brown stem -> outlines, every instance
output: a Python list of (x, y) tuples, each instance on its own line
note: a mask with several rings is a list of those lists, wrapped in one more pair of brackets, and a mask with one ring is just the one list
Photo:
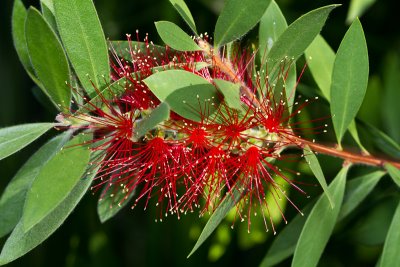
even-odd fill
[[(302, 148), (308, 146), (314, 151), (323, 154), (341, 158), (347, 161), (352, 163), (369, 165), (373, 166), (384, 167), (384, 164), (388, 163), (400, 169), (400, 162), (396, 162), (380, 158), (374, 157), (370, 155), (363, 155), (342, 150), (338, 150), (337, 148), (326, 146), (309, 141), (302, 138), (291, 135), (283, 135), (283, 139), (284, 138), (294, 143), (298, 146)], [(258, 108), (263, 108), (250, 88), (241, 80), (239, 78), (230, 62), (222, 59), (218, 52), (213, 50), (212, 46), (206, 42), (201, 40), (199, 44), (210, 57), (211, 57), (214, 64), (216, 66), (222, 71), (226, 74), (235, 82), (241, 84), (241, 91), (247, 98), (251, 100), (253, 105)]]

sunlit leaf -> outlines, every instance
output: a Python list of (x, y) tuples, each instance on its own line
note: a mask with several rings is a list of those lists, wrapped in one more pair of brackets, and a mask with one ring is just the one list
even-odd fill
[(44, 219), (64, 201), (69, 195), (71, 191), (80, 180), (87, 167), (89, 161), (90, 151), (83, 143), (88, 139), (79, 135), (66, 144), (64, 148), (45, 164), (31, 185), (26, 197), (23, 213), (21, 221), (25, 232), (27, 232)]
[(0, 160), (20, 150), (38, 138), (54, 126), (54, 123), (34, 123), (30, 124), (26, 124), (14, 126), (9, 127), (0, 129)]
[(49, 214), (40, 222), (27, 232), (24, 231), (24, 226), (22, 221), (19, 222), (16, 227), (7, 240), (0, 254), (0, 265), (6, 264), (22, 256), (40, 244), (58, 229), (82, 198), (89, 187), (93, 179), (96, 174), (96, 170), (93, 171), (78, 182), (64, 200)]
[(360, 16), (377, 0), (351, 0), (350, 5), (347, 16), (346, 21), (349, 24), (355, 19), (358, 17), (362, 17)]
[(215, 35), (214, 44), (215, 47), (219, 47), (225, 44), (240, 38), (255, 26), (259, 22), (261, 18), (271, 1), (272, 0), (227, 0), (223, 9), (216, 23), (214, 37)]
[(37, 10), (31, 7), (28, 11), (27, 17), (25, 23), (25, 33), (27, 45), (31, 62), (37, 77), (43, 86), (44, 91), (49, 97), (58, 109), (64, 108), (68, 109), (70, 104), (71, 94), (71, 90), (66, 84), (70, 78), (69, 68), (66, 56), (64, 52), (63, 48), (56, 35), (49, 25)]
[(192, 30), (196, 35), (197, 33), (197, 31), (195, 23), (191, 13), (184, 0), (169, 0), (170, 2), (181, 16), (187, 24)]
[(0, 201), (0, 237), (1, 237), (9, 233), (17, 224), (21, 217), (26, 196), (26, 194), (32, 182), (38, 175), (43, 165), (55, 155), (68, 140), (71, 133), (67, 132), (52, 139), (43, 146), (33, 155), (30, 158), (21, 168), (7, 186), (2, 195)]
[(67, 52), (70, 61), (81, 83), (90, 96), (94, 94), (94, 89), (91, 80), (100, 91), (104, 84), (104, 80), (108, 81), (110, 72), (108, 51), (104, 34), (92, 0), (58, 0), (54, 2), (55, 15), (60, 35), (64, 46)]
[(331, 96), (331, 111), (333, 123), (338, 142), (340, 143), (344, 134), (352, 121), (355, 117), (361, 105), (366, 92), (368, 80), (369, 67), (367, 46), (362, 27), (360, 22), (357, 18), (350, 27), (343, 39), (338, 49), (334, 65), (332, 77)]
[(301, 233), (297, 244), (291, 267), (304, 266), (311, 267), (316, 266), (329, 239), (335, 226), (342, 202), (344, 194), (346, 181), (346, 177), (349, 166), (345, 166), (338, 174), (329, 186), (329, 190), (332, 195), (335, 207), (333, 209), (327, 208), (329, 201), (326, 196), (326, 194), (322, 195), (313, 208), (307, 220)]
[(304, 156), (312, 171), (315, 176), (320, 184), (329, 201), (330, 205), (333, 210), (334, 207), (334, 203), (326, 182), (326, 180), (321, 167), (318, 160), (316, 156), (312, 151), (309, 146), (305, 146), (304, 152)]
[(145, 79), (144, 82), (160, 101), (167, 102), (171, 109), (183, 117), (193, 120), (199, 121), (202, 117), (206, 117), (212, 114), (216, 109), (219, 103), (219, 99), (217, 90), (213, 85), (203, 78), (192, 73), (182, 70), (170, 70), (156, 73)]
[(166, 44), (172, 48), (179, 51), (193, 51), (202, 50), (194, 41), (190, 36), (185, 33), (182, 29), (175, 24), (171, 22), (165, 21), (159, 21), (155, 23), (157, 31), (161, 38), (164, 42)]
[(224, 97), (224, 101), (226, 102), (229, 107), (238, 110), (242, 110), (242, 103), (240, 99), (240, 84), (236, 84), (220, 79), (214, 79), (214, 81), (217, 86), (218, 90), (222, 93)]

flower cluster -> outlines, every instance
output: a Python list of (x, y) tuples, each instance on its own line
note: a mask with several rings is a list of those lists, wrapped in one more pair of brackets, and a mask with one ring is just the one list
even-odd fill
[[(277, 204), (279, 199), (285, 198), (297, 209), (282, 188), (282, 180), (303, 193), (305, 193), (273, 163), (284, 158), (281, 154), (284, 147), (296, 144), (289, 137), (297, 135), (298, 124), (291, 125), (291, 118), (305, 106), (296, 104), (289, 105), (284, 90), (277, 93), (279, 87), (267, 78), (262, 80), (251, 68), (253, 56), (242, 52), (229, 61), (220, 56), (217, 59), (203, 51), (191, 52), (178, 52), (166, 47), (155, 46), (145, 38), (144, 42), (134, 42), (129, 35), (126, 47), (112, 47), (112, 79), (116, 82), (107, 86), (103, 92), (96, 88), (97, 96), (78, 108), (74, 115), (65, 115), (72, 127), (88, 130), (94, 134), (93, 149), (102, 152), (103, 158), (93, 163), (99, 169), (93, 189), (105, 188), (102, 194), (123, 194), (120, 205), (135, 193), (135, 198), (132, 208), (142, 199), (146, 208), (152, 199), (156, 199), (156, 205), (160, 207), (161, 217), (171, 214), (181, 215), (199, 208), (201, 213), (215, 210), (225, 198), (234, 198), (239, 194), (241, 199), (237, 204), (237, 212), (242, 219), (249, 218), (249, 227), (251, 214), (261, 211), (267, 230), (270, 223), (275, 233), (273, 221), (267, 222), (270, 217), (269, 203), (265, 200), (269, 193)], [(155, 73), (172, 69), (178, 69), (187, 71), (202, 77), (211, 83), (216, 78), (236, 83), (240, 81), (242, 87), (253, 94), (240, 94), (239, 98), (241, 103), (239, 108), (232, 108), (221, 96), (218, 103), (198, 98), (198, 106), (190, 106), (190, 109), (198, 114), (199, 120), (195, 121), (182, 117), (172, 110), (168, 119), (139, 139), (134, 135), (136, 124), (161, 103), (142, 80)], [(279, 80), (285, 81), (289, 69), (281, 66), (275, 82)], [(231, 70), (231, 74), (219, 66), (222, 61)], [(208, 63), (199, 68), (199, 63)]]

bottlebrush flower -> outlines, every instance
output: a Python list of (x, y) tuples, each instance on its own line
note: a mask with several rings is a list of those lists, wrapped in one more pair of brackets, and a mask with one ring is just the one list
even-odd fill
[[(237, 213), (243, 219), (247, 216), (249, 229), (251, 213), (256, 209), (261, 209), (264, 222), (267, 230), (269, 223), (275, 233), (272, 220), (268, 220), (270, 203), (265, 202), (269, 193), (278, 205), (278, 198), (285, 198), (297, 209), (275, 178), (280, 176), (286, 183), (303, 193), (273, 162), (286, 159), (281, 154), (284, 147), (295, 144), (288, 136), (297, 135), (297, 123), (292, 123), (291, 119), (307, 104), (295, 105), (294, 111), (290, 112), (285, 94), (276, 94), (277, 88), (267, 78), (261, 82), (261, 74), (254, 75), (253, 67), (254, 54), (248, 55), (243, 52), (229, 62), (228, 71), (219, 65), (224, 59), (219, 63), (202, 51), (192, 52), (175, 52), (166, 47), (155, 47), (146, 37), (143, 43), (133, 42), (128, 34), (128, 59), (120, 57), (117, 48), (112, 48), (112, 76), (114, 80), (126, 79), (122, 93), (101, 93), (97, 90), (99, 101), (85, 104), (86, 109), (80, 110), (67, 118), (75, 128), (94, 132), (94, 149), (102, 151), (105, 158), (93, 165), (100, 166), (93, 189), (105, 187), (105, 194), (108, 188), (120, 188), (126, 196), (122, 201), (135, 191), (134, 208), (142, 198), (146, 209), (153, 198), (160, 211), (160, 220), (163, 215), (185, 213), (199, 208), (201, 215), (208, 211), (214, 211), (226, 197), (232, 197), (238, 189), (243, 199), (237, 203)], [(142, 137), (135, 136), (135, 128), (138, 122), (161, 103), (142, 80), (158, 71), (166, 71), (172, 68), (185, 70), (200, 76), (212, 83), (214, 78), (240, 83), (252, 95), (240, 93), (241, 108), (235, 109), (228, 105), (223, 99), (214, 112), (210, 111), (211, 102), (203, 102), (199, 100), (198, 105), (188, 107), (199, 116), (200, 121), (192, 121), (182, 117), (172, 111), (169, 119)], [(282, 69), (278, 77), (284, 83), (287, 76), (287, 69)], [(196, 63), (212, 64), (206, 67), (197, 68)], [(113, 91), (110, 85), (107, 90)], [(109, 100), (108, 95), (114, 96)]]

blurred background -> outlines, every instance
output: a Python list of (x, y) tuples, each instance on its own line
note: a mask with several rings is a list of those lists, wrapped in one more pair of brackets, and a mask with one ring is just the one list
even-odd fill
[[(97, 194), (93, 195), (88, 193), (72, 214), (56, 232), (41, 245), (8, 266), (97, 266), (258, 266), (265, 255), (274, 237), (272, 233), (266, 233), (260, 218), (252, 219), (252, 232), (247, 234), (247, 225), (236, 222), (234, 230), (231, 230), (232, 216), (228, 217), (206, 243), (190, 259), (186, 258), (205, 224), (208, 217), (199, 219), (196, 213), (184, 216), (179, 220), (174, 217), (168, 217), (161, 223), (155, 223), (156, 210), (143, 211), (139, 206), (133, 210), (126, 208), (105, 224), (101, 224), (96, 213)], [(393, 108), (388, 110), (390, 103), (399, 111), (400, 89), (400, 35), (398, 10), (393, 7), (395, 0), (357, 0), (356, 4), (365, 4), (361, 19), (366, 35), (370, 59), (370, 78), (367, 97), (357, 117), (383, 130), (399, 143), (400, 132), (392, 128), (389, 117), (393, 119)], [(396, 203), (390, 196), (390, 189), (383, 180), (378, 195), (372, 195), (364, 203), (365, 207), (336, 229), (320, 262), (320, 266), (375, 266)], [(53, 121), (56, 115), (53, 110), (46, 110), (31, 91), (34, 85), (25, 72), (16, 55), (11, 38), (11, 19), (13, 0), (0, 1), (0, 128), (23, 123)], [(124, 39), (126, 33), (134, 33), (138, 28), (143, 38), (147, 32), (155, 43), (160, 43), (153, 21), (164, 20), (173, 21), (183, 28), (189, 30), (167, 0), (130, 1), (120, 0), (94, 0), (107, 38), (114, 40)], [(350, 7), (349, 1), (313, 0), (277, 0), (289, 24), (308, 11), (327, 4), (342, 3), (341, 7), (333, 11), (322, 33), (332, 47), (336, 51), (353, 15), (358, 10)], [(186, 0), (200, 32), (208, 32), (211, 36), (218, 13), (223, 5), (223, 0)], [(54, 133), (50, 132), (21, 152), (0, 161), (0, 191), (2, 191), (18, 169), (37, 148)], [(314, 186), (315, 182), (307, 166), (299, 161), (287, 167), (300, 170), (305, 183), (304, 188), (312, 198), (321, 194), (320, 188)], [(332, 179), (340, 167), (341, 161), (321, 156), (321, 160), (328, 181)], [(316, 110), (311, 107), (308, 112), (311, 117), (329, 115), (329, 108)], [(303, 208), (310, 200), (293, 192), (292, 198)], [(312, 89), (315, 85), (310, 75), (306, 73), (303, 81)], [(298, 213), (291, 207), (287, 207), (287, 216), (289, 220)], [(26, 6), (32, 5), (39, 7), (38, 1), (24, 1)], [(395, 92), (399, 98), (388, 97), (388, 91)], [(290, 266), (289, 259), (278, 266)], [(317, 139), (335, 140), (328, 135)], [(277, 215), (278, 233), (282, 226)], [(305, 60), (300, 60), (298, 64), (301, 68)], [(352, 172), (364, 172), (361, 168)], [(1, 238), (1, 246), (7, 238)]]

